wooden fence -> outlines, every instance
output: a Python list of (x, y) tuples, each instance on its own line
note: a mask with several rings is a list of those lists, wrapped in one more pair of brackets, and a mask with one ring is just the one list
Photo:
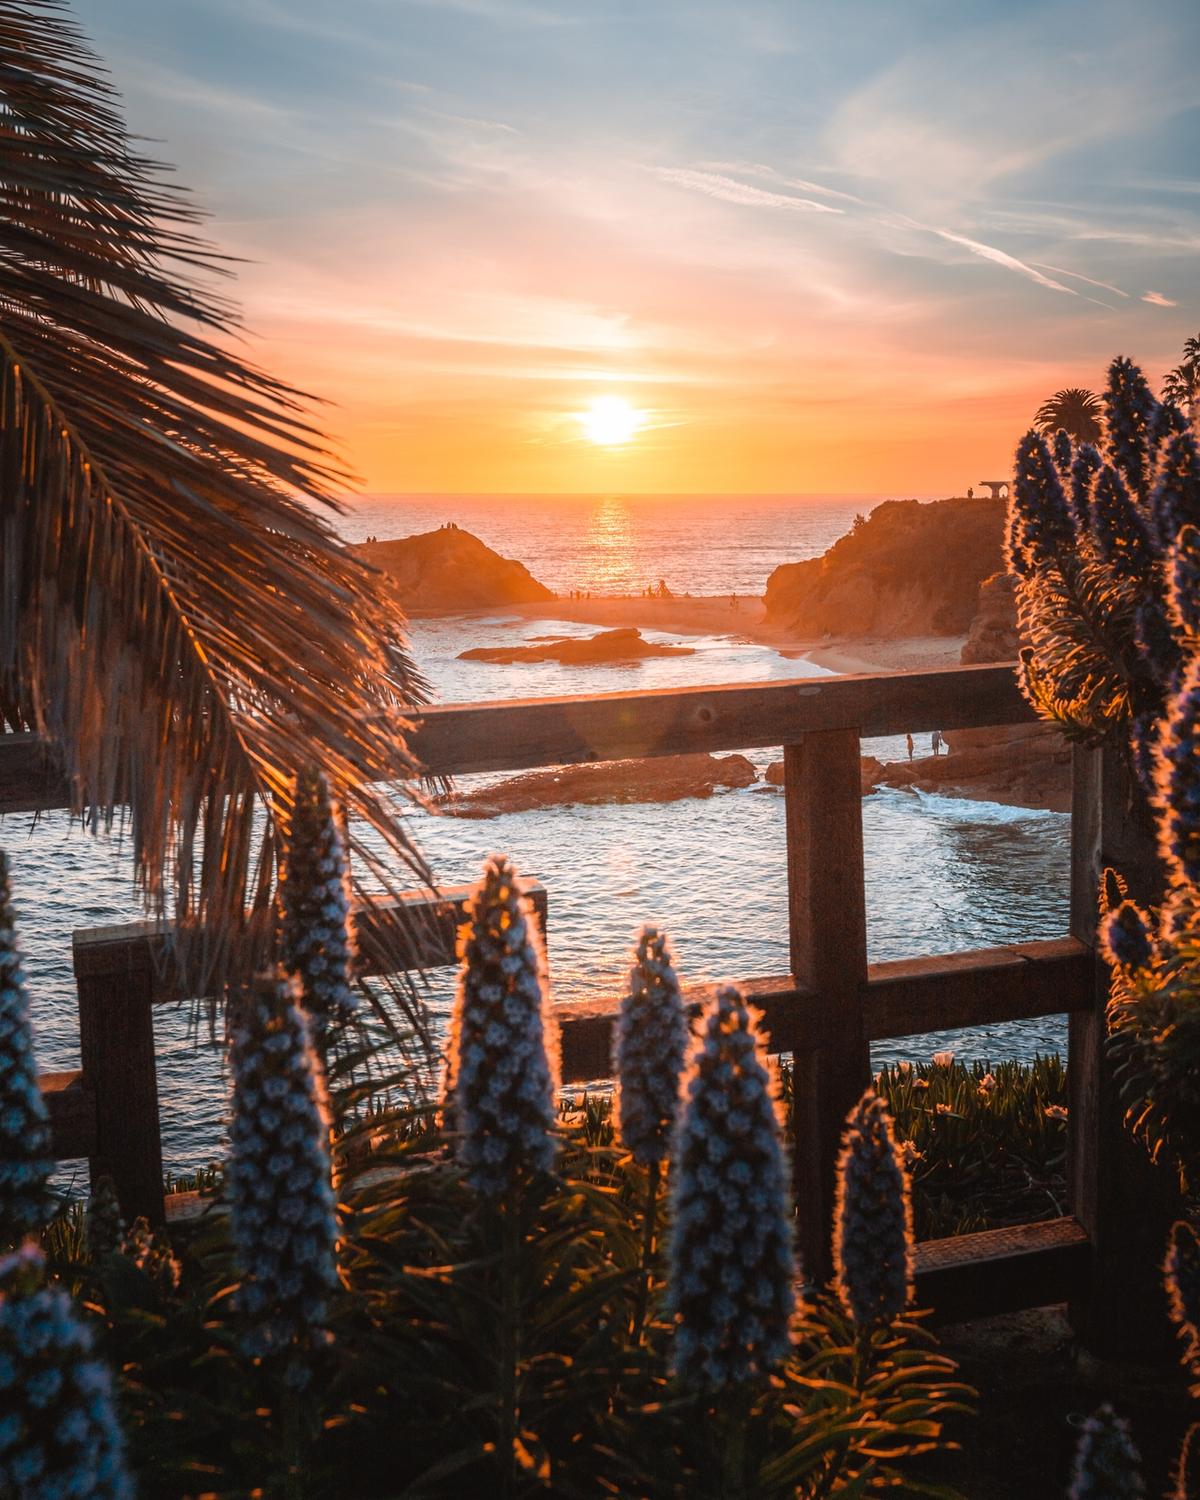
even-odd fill
[[(842, 1121), (870, 1077), (869, 1043), (887, 1038), (1063, 1013), (1069, 1016), (1068, 1214), (1045, 1222), (925, 1242), (918, 1248), (918, 1299), (947, 1319), (1070, 1300), (1077, 1324), (1097, 1349), (1134, 1354), (1160, 1345), (1165, 1324), (1154, 1279), (1171, 1204), (1166, 1189), (1125, 1136), (1102, 1045), (1107, 975), (1095, 952), (1098, 880), (1106, 864), (1121, 867), (1142, 899), (1153, 897), (1157, 868), (1149, 829), (1117, 753), (1077, 749), (1074, 760), (1070, 932), (1053, 940), (874, 964), (867, 963), (860, 769), (861, 737), (1017, 723), (1031, 718), (1010, 665), (450, 706), (427, 710), (416, 726), (414, 749), (431, 774), (446, 776), (612, 759), (783, 746), (787, 851), (787, 909), (791, 973), (741, 985), (764, 1013), (772, 1051), (793, 1054), (798, 1102), (793, 1154), (801, 1247), (810, 1274), (827, 1274), (835, 1160)], [(163, 935), (150, 924), (76, 932), (74, 937), (82, 1068), (45, 1078), (58, 1158), (88, 1156), (93, 1174), (113, 1174), (126, 1212), (165, 1215), (151, 1007), (181, 998)], [(68, 806), (68, 789), (29, 736), (0, 736), (0, 812)], [(557, 1004), (566, 1083), (607, 1077), (617, 996), (603, 1002)], [(414, 923), (413, 967), (453, 962), (453, 931), (466, 888), (405, 897)], [(531, 888), (545, 923), (549, 893)]]

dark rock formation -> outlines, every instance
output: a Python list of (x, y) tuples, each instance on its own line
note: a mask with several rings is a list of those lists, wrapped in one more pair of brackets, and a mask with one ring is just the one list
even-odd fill
[(1005, 501), (955, 498), (936, 502), (894, 501), (882, 504), (818, 559), (776, 567), (768, 581), (765, 599), (767, 619), (805, 635), (896, 637), (914, 635), (965, 633), (975, 615), (980, 584), (1000, 569)]
[[(879, 782), (880, 774), (886, 767), (873, 756), (860, 756), (861, 790), (865, 797)], [(765, 782), (772, 786), (782, 787), (784, 780), (784, 762), (772, 762), (765, 772)]]
[(359, 544), (354, 549), (369, 563), (392, 576), (397, 581), (405, 607), (411, 613), (449, 613), (551, 599), (554, 593), (534, 578), (521, 563), (502, 557), (472, 534), (453, 526), (403, 538)]
[(1053, 727), (1036, 722), (1015, 726), (947, 732), (950, 754), (882, 765), (875, 785), (907, 787), (949, 795), (959, 795), (1008, 805), (1064, 812), (1071, 810), (1071, 755), (1069, 745)]
[(620, 628), (602, 632), (590, 638), (554, 637), (544, 638), (537, 644), (512, 647), (483, 647), (471, 648), (460, 653), (458, 659), (502, 663), (554, 661), (569, 664), (610, 665), (630, 664), (643, 658), (680, 656), (694, 654), (694, 648), (658, 644), (646, 641), (637, 628)]
[(521, 812), (554, 805), (649, 802), (666, 802), (695, 797), (708, 797), (721, 788), (742, 788), (752, 785), (758, 776), (750, 760), (737, 754), (720, 757), (699, 753), (688, 755), (584, 764), (534, 771), (504, 781), (487, 788), (447, 794), (435, 800), (443, 812), (454, 816), (483, 819), (510, 812)]
[[(950, 754), (886, 763), (865, 755), (860, 760), (862, 790), (864, 797), (878, 787), (908, 788), (1022, 807), (1062, 812), (1070, 811), (1071, 785), (1071, 749), (1053, 728), (1038, 722), (1009, 727), (953, 731), (946, 734)], [(783, 762), (770, 764), (765, 781), (779, 787), (783, 781)]]
[(1014, 580), (1006, 572), (998, 572), (980, 584), (977, 611), (970, 625), (968, 637), (961, 650), (961, 659), (964, 664), (1012, 661), (1017, 657), (1019, 644)]

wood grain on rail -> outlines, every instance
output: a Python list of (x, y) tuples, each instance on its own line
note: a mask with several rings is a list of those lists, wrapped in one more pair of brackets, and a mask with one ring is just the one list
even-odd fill
[[(1012, 663), (877, 674), (797, 678), (784, 681), (445, 705), (426, 709), (415, 718), (410, 748), (432, 776), (526, 770), (542, 766), (698, 752), (722, 752), (786, 745), (812, 731), (851, 728), (866, 736), (1021, 723), (1034, 717), (1017, 686)], [(71, 806), (70, 790), (43, 742), (26, 733), (0, 735), (0, 813), (50, 810)]]
[[(1084, 944), (1065, 938), (869, 965), (862, 1006), (864, 1032), (868, 1041), (1088, 1010), (1095, 1005), (1092, 956)], [(819, 1050), (836, 1038), (845, 1016), (839, 1003), (800, 987), (790, 975), (746, 980), (738, 988), (761, 1011), (771, 1053)], [(611, 1034), (620, 1001), (616, 996), (593, 1001), (560, 1003), (553, 1008), (561, 1028), (563, 1081), (574, 1084), (611, 1075)], [(686, 986), (683, 998), (696, 1015), (712, 996), (713, 984)]]
[(864, 736), (1021, 723), (1034, 717), (1017, 686), (1011, 663), (868, 675), (813, 677), (751, 684), (488, 702), (430, 708), (416, 718), (410, 749), (432, 775), (524, 770), (558, 764), (781, 746), (817, 730), (855, 728)]

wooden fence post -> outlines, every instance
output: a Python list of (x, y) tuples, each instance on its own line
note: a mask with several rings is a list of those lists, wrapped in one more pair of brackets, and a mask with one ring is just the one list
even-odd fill
[[(1098, 1354), (1129, 1358), (1169, 1356), (1173, 1346), (1160, 1275), (1168, 1230), (1180, 1207), (1172, 1172), (1152, 1166), (1146, 1151), (1123, 1126), (1123, 1112), (1105, 1045), (1109, 973), (1099, 954), (1095, 955), (1095, 1006), (1069, 1015), (1067, 1185), (1070, 1211), (1088, 1233), (1092, 1248), (1089, 1272), (1070, 1306), (1072, 1321), (1082, 1340)], [(1134, 898), (1147, 904), (1161, 898), (1162, 878), (1150, 813), (1119, 746), (1096, 749), (1075, 748), (1073, 763), (1071, 886), (1071, 935), (1095, 948), (1099, 909), (1099, 882), (1106, 866), (1121, 872)]]
[(856, 728), (812, 732), (784, 749), (791, 969), (798, 987), (812, 991), (832, 1023), (821, 1046), (794, 1054), (795, 1122), (793, 1161), (798, 1210), (798, 1235), (807, 1279), (822, 1284), (831, 1273), (831, 1228), (838, 1150), (845, 1116), (870, 1079), (869, 1045), (865, 1037), (862, 1003), (867, 976), (866, 932), (859, 734)]
[(154, 970), (148, 944), (104, 945), (81, 943), (77, 933), (74, 945), (83, 1082), (95, 1098), (95, 1150), (89, 1161), (91, 1184), (106, 1174), (113, 1179), (123, 1215), (128, 1221), (143, 1215), (153, 1224), (163, 1223), (163, 1168), (152, 1013)]

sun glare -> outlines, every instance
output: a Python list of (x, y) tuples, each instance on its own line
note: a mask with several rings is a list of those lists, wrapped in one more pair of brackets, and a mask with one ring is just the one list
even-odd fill
[(630, 441), (641, 427), (645, 418), (645, 413), (634, 409), (624, 398), (613, 396), (596, 397), (579, 416), (586, 437), (596, 445), (617, 446)]

